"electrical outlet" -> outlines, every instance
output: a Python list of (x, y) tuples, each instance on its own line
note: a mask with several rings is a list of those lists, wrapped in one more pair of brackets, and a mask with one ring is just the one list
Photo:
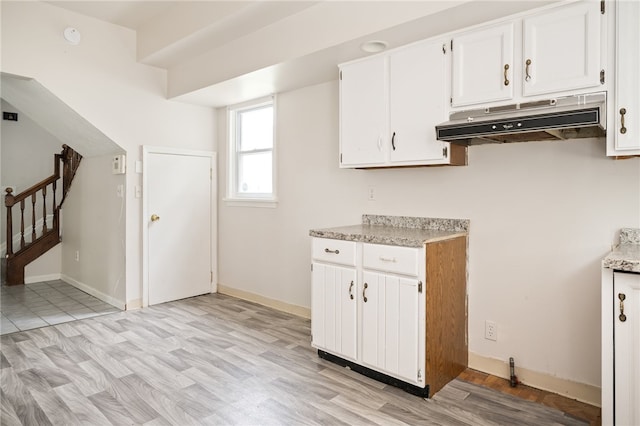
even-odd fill
[(486, 320), (485, 323), (485, 339), (490, 340), (497, 341), (497, 325), (496, 323), (492, 321)]
[(368, 200), (371, 201), (375, 201), (375, 188), (373, 187), (369, 187), (368, 190)]
[(75, 254), (75, 261), (79, 262), (80, 256), (80, 255), (79, 251), (76, 251)]

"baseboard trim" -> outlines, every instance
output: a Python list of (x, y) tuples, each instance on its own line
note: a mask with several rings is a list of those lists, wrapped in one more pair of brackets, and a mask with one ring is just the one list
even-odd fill
[(277, 300), (268, 298), (254, 293), (248, 292), (230, 287), (218, 283), (217, 290), (219, 293), (245, 300), (252, 302), (278, 310), (305, 318), (310, 319), (311, 315), (310, 309), (300, 306), (291, 304)]
[(126, 304), (125, 310), (139, 309), (143, 307), (142, 304), (142, 299), (135, 299), (128, 301)]
[[(594, 406), (601, 407), (601, 388), (596, 386), (560, 378), (547, 374), (520, 367), (518, 367), (516, 359), (516, 375), (521, 383), (542, 390), (554, 393), (589, 404)], [(486, 357), (469, 351), (469, 368), (503, 378), (509, 380), (509, 366), (507, 361)]]
[(109, 295), (103, 293), (91, 287), (84, 283), (78, 281), (66, 275), (62, 274), (60, 279), (73, 286), (97, 298), (118, 308), (118, 309), (125, 310), (125, 303)]
[(53, 274), (42, 275), (34, 276), (25, 276), (25, 284), (29, 284), (42, 282), (49, 281), (60, 280), (62, 276), (60, 273), (55, 273)]

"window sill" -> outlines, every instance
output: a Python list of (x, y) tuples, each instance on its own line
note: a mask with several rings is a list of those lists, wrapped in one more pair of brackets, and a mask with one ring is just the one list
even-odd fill
[(266, 208), (276, 208), (279, 201), (275, 198), (264, 199), (256, 198), (223, 198), (224, 205), (231, 207), (243, 207)]

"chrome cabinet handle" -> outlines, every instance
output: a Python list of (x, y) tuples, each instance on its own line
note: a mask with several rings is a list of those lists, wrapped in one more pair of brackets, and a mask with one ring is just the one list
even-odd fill
[(509, 69), (509, 64), (505, 64), (504, 67), (504, 85), (507, 86), (508, 86), (510, 82), (509, 82), (508, 78), (507, 73)]
[(329, 248), (325, 248), (324, 250), (326, 254), (327, 253), (339, 254), (339, 250), (338, 249), (334, 250), (330, 250)]
[(395, 142), (395, 137), (396, 133), (394, 131), (392, 137), (391, 142), (393, 151), (397, 150), (396, 149)]
[(626, 295), (622, 293), (618, 293), (618, 297), (620, 301), (619, 304), (620, 315), (619, 313), (619, 319), (621, 322), (625, 322), (627, 318), (625, 314), (624, 313), (624, 300), (626, 299)]
[(368, 288), (368, 284), (366, 283), (364, 283), (363, 290), (362, 296), (363, 294), (363, 300), (365, 304), (368, 300), (368, 298), (366, 296), (366, 289)]
[(527, 59), (525, 63), (526, 64), (525, 73), (526, 74), (525, 79), (527, 82), (531, 80), (531, 76), (529, 72), (529, 68), (532, 62), (531, 59)]
[(354, 285), (354, 281), (352, 280), (349, 287), (349, 295), (351, 300), (355, 299), (354, 298), (354, 294), (353, 296), (352, 290)]
[(620, 132), (621, 134), (625, 134), (627, 131), (624, 121), (626, 112), (626, 110), (625, 108), (621, 108), (619, 112), (620, 112), (621, 120), (621, 125)]

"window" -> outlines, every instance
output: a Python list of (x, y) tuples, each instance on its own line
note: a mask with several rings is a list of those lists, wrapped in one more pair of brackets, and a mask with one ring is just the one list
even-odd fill
[(227, 199), (233, 201), (276, 202), (274, 179), (275, 164), (274, 145), (274, 121), (274, 99), (270, 97), (266, 99), (261, 99), (229, 108), (228, 112), (229, 126), (229, 149), (228, 188)]

